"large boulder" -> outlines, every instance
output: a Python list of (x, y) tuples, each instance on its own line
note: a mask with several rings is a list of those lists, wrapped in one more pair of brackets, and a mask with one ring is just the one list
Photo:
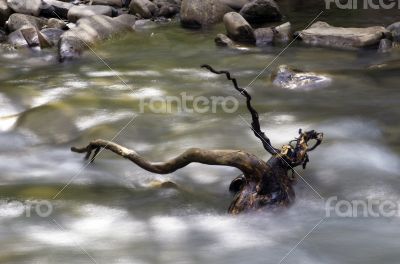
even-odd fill
[(238, 13), (234, 12), (230, 12), (226, 14), (225, 14), (223, 18), (223, 20), (227, 33), (228, 36), (233, 40), (244, 43), (255, 43), (256, 41), (253, 28), (249, 25), (249, 23)]
[(295, 90), (308, 90), (322, 88), (329, 86), (332, 82), (332, 80), (329, 76), (321, 74), (310, 72), (303, 72), (299, 70), (290, 67), (286, 65), (280, 65), (275, 73), (273, 73), (271, 77), (274, 85), (281, 88)]
[(7, 22), (7, 27), (10, 32), (15, 31), (24, 27), (31, 27), (35, 28), (40, 29), (46, 25), (47, 21), (47, 20), (42, 18), (38, 18), (33, 16), (23, 14), (13, 13), (9, 18)]
[(157, 6), (152, 2), (148, 0), (133, 0), (130, 4), (129, 9), (131, 14), (136, 14), (145, 19), (151, 18), (156, 15), (157, 11)]
[(221, 0), (221, 2), (227, 5), (236, 11), (238, 11), (243, 8), (244, 5), (252, 1), (253, 0)]
[(113, 8), (109, 6), (97, 5), (91, 6), (87, 6), (81, 5), (83, 6), (74, 6), (70, 8), (67, 17), (68, 15), (68, 20), (71, 22), (75, 22), (79, 20), (81, 18), (88, 17), (96, 15), (102, 15), (111, 17), (113, 14)]
[(132, 28), (133, 29), (135, 25), (136, 21), (136, 19), (134, 15), (127, 14), (123, 14), (117, 17), (113, 18), (113, 20), (119, 22), (119, 23), (124, 24)]
[(12, 13), (12, 11), (7, 4), (6, 0), (0, 0), (0, 27), (3, 27), (8, 19)]
[(35, 16), (39, 16), (42, 6), (42, 0), (7, 0), (8, 5), (14, 12), (19, 13), (31, 15)]
[(65, 2), (56, 0), (43, 0), (43, 4), (41, 10), (41, 15), (48, 17), (51, 17), (62, 18), (66, 19), (69, 11), (74, 5), (70, 3)]
[(92, 3), (92, 5), (107, 5), (116, 7), (121, 8), (123, 5), (123, 1), (121, 0), (93, 0)]
[(153, 2), (157, 7), (157, 12), (156, 16), (159, 17), (168, 17), (166, 18), (172, 17), (179, 13), (180, 9), (180, 0), (153, 0)]
[(332, 26), (325, 22), (318, 21), (309, 28), (298, 33), (303, 42), (313, 45), (332, 47), (341, 48), (359, 48), (369, 46), (378, 45), (381, 39), (390, 34), (388, 30), (383, 27), (379, 26), (370, 27), (366, 28), (350, 28), (336, 27)]
[[(92, 45), (99, 41), (111, 38), (112, 36), (126, 32), (132, 31), (134, 27), (127, 22), (121, 22), (121, 19), (108, 17), (103, 15), (97, 15), (79, 19), (76, 27), (69, 30), (62, 34), (59, 44), (59, 57), (60, 61), (77, 58), (87, 49)], [(123, 21), (131, 21), (130, 24), (133, 21), (125, 18)]]
[(207, 27), (214, 24), (218, 23), (222, 21), (223, 17), (226, 13), (235, 11), (226, 4), (219, 0), (182, 0), (181, 7), (181, 24), (183, 27), (194, 28), (198, 28)]
[(254, 0), (247, 4), (240, 10), (240, 14), (250, 23), (259, 24), (268, 22), (281, 21), (282, 17), (278, 6), (274, 0)]

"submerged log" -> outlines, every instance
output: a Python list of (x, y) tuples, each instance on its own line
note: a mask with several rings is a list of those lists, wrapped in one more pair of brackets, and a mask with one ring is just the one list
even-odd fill
[[(159, 174), (169, 174), (192, 163), (198, 163), (234, 167), (240, 170), (243, 174), (232, 181), (229, 189), (235, 196), (228, 210), (232, 214), (238, 214), (243, 212), (263, 210), (289, 206), (294, 200), (295, 196), (293, 188), (296, 178), (292, 168), (302, 165), (304, 169), (309, 160), (308, 153), (321, 144), (324, 135), (313, 130), (305, 132), (299, 129), (299, 137), (278, 149), (272, 146), (270, 140), (261, 129), (258, 114), (251, 104), (251, 97), (247, 91), (239, 87), (235, 78), (231, 78), (230, 73), (226, 71), (217, 71), (208, 65), (202, 65), (207, 69), (216, 74), (225, 74), (228, 80), (231, 80), (236, 90), (240, 92), (246, 99), (247, 107), (251, 114), (252, 120), (251, 127), (256, 137), (260, 139), (266, 151), (272, 155), (267, 162), (252, 154), (239, 150), (209, 150), (197, 148), (190, 148), (177, 157), (165, 162), (150, 162), (133, 150), (124, 147), (112, 142), (100, 139), (90, 142), (87, 146), (79, 148), (72, 146), (71, 151), (86, 154), (85, 158), (93, 162), (101, 149), (107, 149), (126, 159), (131, 161), (140, 167), (148, 171)], [(316, 141), (313, 145), (309, 145), (310, 141)]]

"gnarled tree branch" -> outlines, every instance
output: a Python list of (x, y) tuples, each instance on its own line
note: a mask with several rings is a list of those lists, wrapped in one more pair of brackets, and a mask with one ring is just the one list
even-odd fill
[(213, 73), (218, 74), (225, 74), (228, 80), (232, 81), (234, 88), (242, 94), (246, 99), (246, 101), (247, 107), (250, 112), (252, 117), (252, 121), (251, 125), (255, 136), (260, 139), (264, 147), (264, 149), (268, 151), (271, 155), (275, 155), (279, 153), (279, 150), (273, 147), (270, 140), (261, 129), (260, 125), (258, 112), (255, 110), (251, 104), (252, 97), (251, 96), (245, 89), (239, 87), (236, 79), (231, 77), (230, 73), (227, 71), (218, 71), (214, 69), (209, 65), (205, 65), (200, 66), (207, 69)]
[(245, 152), (240, 150), (208, 150), (196, 148), (189, 149), (177, 157), (165, 162), (151, 162), (141, 156), (133, 150), (124, 147), (109, 141), (99, 139), (89, 143), (87, 146), (82, 148), (72, 147), (71, 151), (79, 153), (86, 153), (86, 159), (90, 158), (92, 152), (94, 151), (94, 154), (90, 161), (93, 161), (101, 148), (107, 149), (133, 162), (142, 168), (148, 171), (159, 174), (169, 174), (192, 163), (199, 163), (211, 165), (218, 165), (234, 167), (242, 171), (246, 177), (261, 177), (263, 172), (268, 168), (268, 165), (254, 155)]

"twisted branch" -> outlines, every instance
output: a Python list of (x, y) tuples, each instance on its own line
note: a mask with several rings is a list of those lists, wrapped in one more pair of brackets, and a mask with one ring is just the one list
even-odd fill
[(262, 173), (269, 167), (265, 162), (261, 160), (254, 155), (238, 150), (207, 150), (196, 148), (189, 149), (177, 157), (165, 162), (151, 162), (146, 159), (134, 151), (112, 142), (99, 139), (89, 143), (87, 146), (82, 148), (72, 147), (71, 151), (78, 153), (86, 153), (86, 159), (89, 159), (94, 150), (94, 154), (90, 160), (93, 161), (101, 149), (107, 149), (133, 162), (142, 168), (148, 171), (159, 174), (169, 174), (192, 163), (199, 163), (211, 165), (218, 165), (234, 167), (242, 171), (247, 177), (261, 177)]
[(227, 79), (231, 81), (232, 81), (234, 88), (242, 94), (246, 99), (246, 104), (248, 109), (251, 114), (252, 118), (252, 122), (251, 125), (255, 136), (260, 139), (263, 145), (265, 150), (267, 150), (271, 155), (275, 155), (280, 152), (279, 151), (279, 150), (273, 147), (270, 140), (261, 129), (259, 119), (259, 115), (257, 111), (255, 110), (251, 104), (252, 97), (251, 96), (245, 89), (239, 87), (236, 79), (231, 77), (230, 72), (226, 71), (218, 71), (214, 69), (209, 65), (205, 64), (200, 67), (205, 68), (207, 69), (213, 73), (218, 74), (225, 74)]

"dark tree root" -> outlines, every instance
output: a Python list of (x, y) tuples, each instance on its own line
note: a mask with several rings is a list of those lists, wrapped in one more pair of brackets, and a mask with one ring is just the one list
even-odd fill
[[(256, 156), (240, 150), (208, 150), (196, 148), (189, 149), (180, 155), (165, 162), (151, 162), (132, 150), (112, 142), (100, 139), (91, 142), (85, 147), (80, 148), (72, 147), (71, 151), (86, 154), (85, 158), (93, 162), (101, 149), (107, 149), (122, 157), (131, 161), (140, 167), (148, 171), (159, 174), (166, 174), (171, 173), (192, 163), (200, 163), (210, 165), (217, 165), (233, 167), (239, 169), (243, 174), (232, 181), (229, 190), (236, 194), (229, 208), (230, 213), (235, 214), (252, 210), (259, 210), (263, 208), (270, 208), (288, 206), (294, 201), (293, 185), (295, 181), (293, 174), (289, 176), (289, 171), (293, 171), (294, 167), (302, 165), (304, 169), (309, 161), (308, 153), (318, 147), (322, 141), (324, 135), (313, 130), (305, 132), (299, 129), (299, 136), (279, 149), (272, 146), (270, 139), (261, 131), (258, 112), (251, 105), (251, 97), (245, 89), (239, 87), (235, 78), (231, 78), (229, 71), (218, 71), (207, 65), (201, 66), (217, 74), (225, 74), (228, 80), (231, 80), (236, 90), (246, 98), (247, 107), (252, 117), (251, 127), (256, 137), (260, 139), (265, 150), (273, 156), (266, 162)], [(315, 140), (314, 144), (309, 147), (308, 142)]]

